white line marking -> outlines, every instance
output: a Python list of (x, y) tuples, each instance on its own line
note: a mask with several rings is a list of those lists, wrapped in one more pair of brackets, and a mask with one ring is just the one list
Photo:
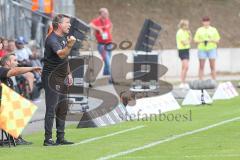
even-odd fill
[(70, 146), (74, 146), (87, 143), (98, 140), (109, 137), (124, 133), (135, 130), (140, 129), (144, 127), (143, 125), (139, 125), (141, 126), (137, 126), (132, 128), (127, 129), (112, 133), (102, 136), (92, 138), (81, 141)]
[(183, 157), (188, 158), (202, 158), (217, 157), (222, 157), (220, 158), (227, 157), (240, 157), (240, 154), (210, 154), (208, 155), (187, 155)]
[(124, 151), (115, 154), (104, 156), (106, 157), (101, 157), (96, 160), (106, 160), (121, 156), (125, 155), (138, 151), (146, 149), (160, 144), (174, 140), (190, 135), (204, 131), (208, 130), (215, 127), (238, 120), (240, 120), (240, 117), (236, 117), (231, 119), (230, 119), (217, 123), (207, 126), (203, 128), (198, 129), (191, 131), (176, 135), (173, 136), (163, 140), (161, 140), (147, 144), (143, 146), (139, 147)]
[[(207, 155), (182, 155), (177, 157), (182, 158), (203, 158), (218, 157), (222, 157), (220, 158), (227, 157), (240, 157), (240, 154), (209, 154)], [(168, 158), (176, 158), (176, 155), (162, 155), (164, 156), (158, 155), (160, 156), (127, 156), (123, 158), (128, 159), (145, 159), (143, 160), (148, 159), (153, 159)]]

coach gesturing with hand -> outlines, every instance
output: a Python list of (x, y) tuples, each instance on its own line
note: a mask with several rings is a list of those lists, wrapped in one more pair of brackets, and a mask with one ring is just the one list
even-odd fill
[[(68, 86), (72, 85), (72, 77), (70, 71), (68, 60), (68, 56), (70, 53), (71, 49), (74, 44), (76, 40), (73, 36), (67, 37), (67, 35), (71, 26), (70, 21), (70, 17), (62, 14), (58, 14), (60, 15), (55, 16), (52, 23), (53, 30), (46, 39), (45, 43), (44, 60), (44, 64), (42, 78), (45, 91), (46, 110), (45, 119), (45, 139), (43, 145), (46, 146), (60, 145), (73, 144), (73, 143), (66, 140), (64, 136), (65, 122), (66, 117), (68, 108), (68, 104), (66, 99), (67, 89), (68, 91)], [(56, 118), (56, 126), (57, 132), (56, 134), (57, 138), (55, 143), (52, 138), (52, 130), (53, 126), (54, 118)]]

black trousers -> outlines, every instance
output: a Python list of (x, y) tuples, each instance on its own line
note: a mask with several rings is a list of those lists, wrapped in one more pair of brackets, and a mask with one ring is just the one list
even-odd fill
[(52, 130), (54, 121), (54, 117), (56, 119), (57, 139), (64, 139), (65, 120), (66, 118), (68, 107), (67, 93), (68, 89), (66, 85), (64, 83), (64, 78), (55, 76), (54, 77), (49, 75), (50, 74), (43, 73), (42, 76), (43, 86), (45, 90), (45, 101), (46, 105), (45, 122), (45, 139), (47, 140), (52, 138)]

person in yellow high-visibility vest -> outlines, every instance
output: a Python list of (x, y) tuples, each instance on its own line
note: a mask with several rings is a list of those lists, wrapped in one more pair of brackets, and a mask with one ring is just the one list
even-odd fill
[(187, 83), (186, 84), (186, 79), (187, 73), (189, 66), (189, 51), (191, 47), (191, 44), (192, 36), (191, 32), (189, 28), (189, 21), (184, 19), (182, 19), (179, 24), (178, 26), (179, 28), (176, 35), (177, 49), (178, 49), (179, 57), (180, 58), (182, 63), (181, 76), (181, 83), (179, 87), (188, 89), (189, 87)]
[[(33, 19), (32, 21), (31, 38), (31, 39), (35, 40), (36, 39), (36, 35), (37, 29), (39, 22), (39, 20), (41, 20), (40, 16), (35, 13), (38, 12), (44, 14), (46, 16), (51, 17), (53, 16), (54, 4), (54, 0), (32, 0), (32, 13), (33, 11), (32, 18)], [(45, 40), (46, 37), (48, 28), (48, 24), (49, 20), (43, 17), (42, 18), (42, 24), (45, 26), (41, 26), (42, 28), (42, 35)]]
[(205, 63), (206, 59), (210, 59), (209, 60), (211, 71), (211, 76), (213, 80), (216, 80), (216, 67), (217, 49), (217, 44), (218, 44), (220, 40), (220, 36), (219, 33), (216, 28), (211, 26), (210, 23), (210, 18), (208, 17), (203, 17), (202, 21), (203, 25), (202, 27), (198, 28), (196, 32), (194, 37), (194, 41), (198, 44), (198, 48), (199, 66), (199, 79), (202, 80), (204, 75), (204, 71)]

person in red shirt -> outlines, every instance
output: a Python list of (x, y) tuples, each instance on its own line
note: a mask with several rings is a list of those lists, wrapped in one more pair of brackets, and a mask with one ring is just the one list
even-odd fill
[(0, 58), (6, 55), (7, 53), (4, 48), (4, 39), (0, 37)]
[(109, 17), (109, 13), (107, 9), (105, 8), (101, 8), (99, 11), (99, 16), (91, 21), (90, 25), (95, 31), (95, 36), (97, 40), (98, 44), (98, 50), (104, 62), (104, 70), (103, 75), (110, 75), (110, 61), (111, 57), (112, 41), (112, 28), (113, 26), (111, 21)]

